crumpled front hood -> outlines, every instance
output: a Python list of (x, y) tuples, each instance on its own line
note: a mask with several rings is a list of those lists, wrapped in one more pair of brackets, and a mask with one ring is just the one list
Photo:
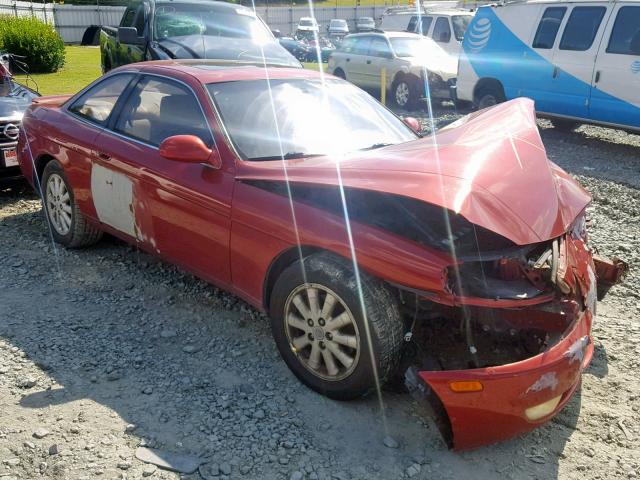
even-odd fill
[(444, 207), (461, 215), (471, 222), (495, 232), (522, 246), (548, 240), (561, 235), (590, 202), (591, 197), (575, 180), (548, 159), (537, 128), (533, 103), (530, 99), (517, 99), (471, 115), (433, 136), (414, 141), (366, 152), (358, 152), (336, 160), (327, 156), (288, 161), (286, 175), (281, 161), (263, 162), (242, 162), (238, 173), (239, 179), (255, 179), (299, 182), (350, 187), (402, 195)]
[(162, 48), (175, 58), (186, 59), (210, 59), (235, 60), (249, 62), (265, 62), (269, 65), (295, 67), (301, 67), (300, 63), (275, 40), (262, 44), (258, 44), (248, 39), (244, 39), (201, 35), (188, 35), (163, 39), (157, 42)]

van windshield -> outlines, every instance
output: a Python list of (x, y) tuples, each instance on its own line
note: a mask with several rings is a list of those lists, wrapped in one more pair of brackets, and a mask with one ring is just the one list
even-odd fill
[(470, 15), (454, 15), (452, 18), (452, 23), (455, 37), (458, 41), (462, 41), (467, 28), (469, 25), (473, 17)]
[(154, 39), (159, 40), (180, 36), (195, 35), (203, 35), (219, 37), (249, 39), (259, 43), (263, 43), (273, 39), (271, 33), (260, 19), (244, 8), (221, 8), (214, 5), (203, 4), (173, 3), (169, 4), (159, 3), (156, 8), (154, 27)]

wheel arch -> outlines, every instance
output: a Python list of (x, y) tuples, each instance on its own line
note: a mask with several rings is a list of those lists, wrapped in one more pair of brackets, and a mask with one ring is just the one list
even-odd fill
[(35, 159), (34, 164), (35, 169), (33, 172), (33, 177), (32, 181), (35, 189), (39, 194), (40, 187), (40, 183), (42, 179), (43, 174), (47, 164), (52, 161), (57, 159), (53, 155), (47, 154), (41, 154)]
[(288, 267), (296, 261), (315, 253), (324, 252), (330, 253), (335, 255), (335, 253), (321, 248), (308, 245), (291, 247), (279, 253), (272, 261), (267, 270), (263, 284), (263, 304), (265, 312), (269, 314), (271, 298), (271, 293), (276, 282), (281, 273)]

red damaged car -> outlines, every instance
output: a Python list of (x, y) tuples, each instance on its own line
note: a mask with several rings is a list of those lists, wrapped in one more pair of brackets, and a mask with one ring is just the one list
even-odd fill
[(422, 138), (413, 129), (364, 92), (342, 80), (307, 70), (229, 66), (183, 61), (129, 65), (110, 73), (74, 96), (38, 98), (25, 116), (19, 151), (21, 171), (40, 190), (55, 240), (68, 247), (90, 246), (106, 231), (236, 294), (270, 315), (274, 338), (285, 362), (305, 385), (334, 399), (352, 399), (374, 391), (399, 371), (411, 391), (431, 407), (450, 447), (468, 448), (518, 435), (548, 420), (568, 402), (593, 354), (590, 328), (596, 308), (596, 275), (610, 264), (595, 265), (587, 241), (585, 210), (591, 198), (569, 175), (548, 160), (536, 127), (532, 101), (516, 100), (467, 117), (432, 137)]

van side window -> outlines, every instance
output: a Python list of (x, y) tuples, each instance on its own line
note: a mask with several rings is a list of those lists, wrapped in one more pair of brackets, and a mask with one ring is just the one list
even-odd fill
[(574, 7), (564, 30), (560, 45), (560, 50), (583, 51), (590, 49), (592, 45), (602, 20), (606, 11), (606, 7)]
[(631, 55), (640, 56), (640, 6), (626, 6), (620, 8), (616, 18), (607, 49), (607, 53)]
[(533, 48), (548, 49), (553, 48), (554, 43), (563, 18), (566, 12), (566, 7), (548, 7), (545, 11), (539, 24), (536, 33), (533, 44)]
[(428, 32), (430, 28), (431, 24), (433, 20), (433, 17), (423, 17), (422, 19), (420, 31), (416, 32), (422, 35), (427, 35)]
[(433, 34), (433, 38), (436, 42), (445, 43), (449, 43), (451, 36), (451, 30), (449, 24), (448, 18), (444, 17), (438, 17), (434, 29)]
[(409, 22), (407, 29), (408, 32), (415, 32), (418, 21), (419, 16), (412, 16)]

